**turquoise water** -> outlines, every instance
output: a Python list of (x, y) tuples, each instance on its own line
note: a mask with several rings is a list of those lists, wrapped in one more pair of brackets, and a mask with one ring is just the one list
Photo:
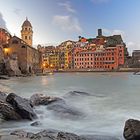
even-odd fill
[(52, 96), (63, 97), (70, 91), (83, 91), (91, 94), (93, 96), (89, 96), (69, 97), (65, 98), (68, 104), (69, 104), (76, 108), (84, 114), (83, 118), (75, 120), (66, 118), (65, 117), (61, 118), (56, 115), (52, 114), (52, 112), (43, 107), (44, 106), (35, 109), (43, 112), (39, 115), (39, 119), (42, 123), (42, 126), (38, 127), (34, 127), (30, 126), (30, 122), (0, 122), (0, 128), (1, 133), (11, 130), (19, 129), (23, 129), (31, 131), (38, 131), (41, 129), (45, 129), (49, 128), (53, 129), (57, 129), (80, 134), (101, 134), (115, 136), (122, 138), (123, 129), (125, 121), (130, 118), (140, 119), (140, 75), (134, 75), (131, 73), (59, 73), (57, 74), (39, 77), (32, 77), (12, 78), (9, 80), (4, 81), (0, 80), (0, 89), (3, 91), (14, 92), (21, 96), (28, 98), (33, 94), (37, 93), (41, 93)]

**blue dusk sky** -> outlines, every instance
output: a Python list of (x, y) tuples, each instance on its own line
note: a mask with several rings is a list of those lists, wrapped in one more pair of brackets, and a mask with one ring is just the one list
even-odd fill
[(66, 40), (78, 40), (78, 36), (89, 37), (96, 37), (98, 28), (103, 28), (103, 34), (106, 35), (121, 34), (125, 43), (127, 44), (128, 49), (130, 53), (135, 49), (140, 49), (140, 0), (0, 0), (0, 27), (6, 28), (13, 35), (20, 37), (20, 32), (22, 23), (23, 23), (27, 16), (33, 27), (34, 34), (33, 41), (33, 45), (42, 44), (58, 44)]

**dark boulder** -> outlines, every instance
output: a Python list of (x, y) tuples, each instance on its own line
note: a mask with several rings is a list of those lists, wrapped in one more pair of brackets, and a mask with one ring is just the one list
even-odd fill
[(86, 139), (79, 136), (75, 134), (71, 133), (63, 132), (59, 132), (57, 136), (57, 140), (86, 140)]
[(7, 94), (3, 92), (0, 91), (0, 100), (5, 101), (7, 96)]
[(66, 103), (62, 100), (61, 100), (54, 102), (48, 105), (47, 108), (47, 109), (52, 111), (55, 115), (55, 116), (69, 119), (78, 119), (84, 116), (84, 114), (74, 107), (71, 106)]
[(28, 138), (34, 140), (120, 140), (116, 138), (115, 137), (107, 136), (102, 136), (92, 135), (88, 135), (80, 136), (73, 133), (64, 132), (56, 130), (44, 130), (40, 132), (34, 134), (34, 133), (27, 132), (20, 130), (16, 131), (15, 131), (11, 133), (11, 135), (15, 135), (21, 137), (21, 140), (22, 140), (23, 136), (24, 138)]
[(39, 121), (38, 121), (31, 123), (31, 126), (41, 126), (41, 122)]
[(112, 136), (108, 136), (100, 135), (84, 135), (80, 137), (83, 138), (87, 140), (120, 140), (120, 139)]
[(3, 119), (8, 120), (18, 120), (23, 119), (21, 117), (15, 110), (11, 105), (4, 101), (0, 100), (0, 113)]
[[(42, 140), (58, 140), (56, 139), (57, 137), (58, 131), (56, 130), (44, 130), (42, 131), (37, 133), (32, 136), (34, 137), (30, 137), (36, 139), (37, 138)], [(44, 138), (45, 139), (43, 139), (43, 138)]]
[(9, 80), (10, 78), (6, 76), (0, 76), (0, 79), (3, 80)]
[(29, 100), (26, 99), (16, 95), (17, 94), (11, 93), (7, 96), (6, 100), (8, 103), (12, 105), (15, 110), (23, 119), (27, 119), (32, 120), (36, 118), (37, 118), (37, 117), (31, 105)]
[(140, 140), (140, 121), (132, 119), (130, 119), (126, 121), (125, 124), (124, 130), (123, 134), (125, 139), (128, 140)]
[(76, 91), (71, 91), (64, 96), (91, 96), (91, 94), (86, 92)]
[(36, 133), (27, 132), (22, 130), (18, 130), (14, 131), (10, 134), (12, 135), (20, 137), (21, 139), (22, 140), (22, 138), (27, 138), (33, 140), (58, 140), (56, 139), (57, 135), (57, 132), (54, 131), (44, 130), (40, 132)]
[(35, 94), (31, 96), (30, 101), (33, 106), (43, 105), (47, 105), (51, 103), (62, 99), (60, 98), (47, 96), (43, 94)]
[(29, 138), (33, 136), (34, 134), (34, 133), (23, 131), (25, 130), (16, 130), (12, 132), (11, 131), (10, 135), (19, 136), (17, 137), (24, 138)]
[(55, 130), (44, 130), (40, 132), (35, 134), (29, 132), (21, 131), (23, 130), (18, 130), (11, 133), (11, 135), (14, 135), (20, 137), (21, 139), (23, 138), (27, 138), (35, 140), (86, 140), (85, 138), (81, 138), (81, 137), (75, 134), (71, 133), (64, 132), (60, 132)]
[(0, 135), (0, 140), (31, 140), (27, 138), (22, 138), (18, 136), (6, 135), (2, 135), (1, 137)]

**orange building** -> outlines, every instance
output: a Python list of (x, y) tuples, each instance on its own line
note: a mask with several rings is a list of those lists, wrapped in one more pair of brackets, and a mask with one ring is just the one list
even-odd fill
[(118, 45), (114, 47), (108, 47), (101, 50), (81, 50), (76, 49), (74, 52), (74, 68), (81, 68), (85, 69), (87, 68), (101, 70), (114, 70), (119, 68), (119, 67), (124, 65), (124, 46), (122, 45)]
[[(126, 57), (128, 54), (126, 46), (121, 37), (121, 35), (117, 35), (109, 36), (107, 37), (102, 35), (102, 33), (101, 29), (99, 30), (98, 31), (98, 35), (97, 37), (92, 39), (93, 38), (87, 39), (89, 41), (83, 45), (83, 42), (80, 41), (80, 42), (76, 48), (74, 50), (74, 68), (88, 69), (101, 70), (116, 70), (123, 66), (125, 62)], [(81, 42), (81, 46), (80, 44)]]
[(124, 46), (122, 45), (118, 45), (114, 47), (111, 47), (105, 48), (105, 50), (98, 52), (100, 51), (95, 51), (94, 54), (94, 68), (96, 69), (111, 70), (118, 69), (119, 67), (124, 65)]

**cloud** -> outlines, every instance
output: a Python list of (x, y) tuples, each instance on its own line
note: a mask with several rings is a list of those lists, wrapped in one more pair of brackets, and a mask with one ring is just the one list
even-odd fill
[(134, 50), (140, 50), (140, 44), (139, 43), (135, 43), (131, 41), (127, 43), (126, 44), (126, 45), (128, 49), (128, 50), (131, 54), (133, 51)]
[(0, 13), (0, 28), (4, 28), (4, 29), (8, 30), (6, 24), (6, 22), (3, 18), (3, 16), (1, 12)]
[(64, 7), (66, 10), (67, 11), (71, 13), (75, 13), (76, 11), (76, 10), (72, 8), (71, 3), (68, 1), (64, 3), (58, 3), (58, 5)]
[(125, 32), (121, 30), (116, 29), (112, 30), (107, 29), (103, 29), (103, 34), (110, 36), (111, 35), (122, 35), (123, 39), (125, 36)]
[(111, 0), (92, 0), (90, 1), (96, 4), (109, 2)]
[(80, 24), (78, 18), (68, 15), (67, 16), (57, 15), (53, 17), (53, 24), (58, 26), (59, 27), (64, 31), (67, 32), (71, 32), (72, 33), (74, 32), (77, 33), (75, 32), (80, 33), (82, 32), (82, 27), (81, 29)]
[(20, 16), (21, 12), (21, 9), (16, 8), (12, 11), (18, 16)]

